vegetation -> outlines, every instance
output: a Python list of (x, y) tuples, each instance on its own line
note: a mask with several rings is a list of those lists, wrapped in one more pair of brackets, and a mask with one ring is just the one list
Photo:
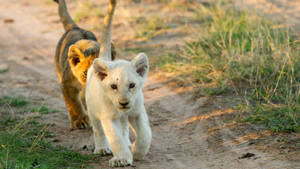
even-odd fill
[(85, 19), (90, 18), (100, 18), (104, 17), (104, 15), (97, 5), (94, 4), (89, 2), (83, 2), (81, 7), (80, 9), (75, 15), (74, 21), (77, 22), (79, 22)]
[(10, 69), (0, 69), (0, 73), (7, 73), (9, 70)]
[[(69, 150), (66, 148), (61, 146), (55, 147), (49, 139), (50, 138), (55, 136), (49, 129), (50, 125), (42, 124), (36, 121), (36, 117), (21, 119), (16, 119), (13, 117), (6, 117), (3, 115), (0, 121), (0, 168), (7, 169), (43, 168), (47, 169), (64, 168), (88, 168), (88, 163), (93, 160), (93, 155), (88, 156)], [(21, 97), (11, 97), (5, 96), (0, 98), (0, 104), (6, 104), (12, 108), (22, 108), (29, 103)], [(31, 111), (38, 111), (42, 114), (44, 114), (55, 112), (45, 106), (39, 106), (41, 107), (31, 109)]]
[(56, 147), (52, 146), (50, 141), (46, 138), (53, 137), (52, 133), (48, 131), (49, 126), (40, 124), (33, 119), (13, 120), (9, 119), (3, 120), (3, 118), (0, 122), (0, 168), (8, 169), (31, 168), (45, 168), (49, 169), (53, 168), (83, 168), (87, 167), (87, 163), (91, 160), (90, 156), (85, 156), (67, 149), (63, 147)]
[(154, 15), (155, 16), (151, 16), (149, 19), (142, 17), (137, 18), (136, 21), (137, 24), (140, 25), (138, 30), (137, 31), (135, 35), (135, 38), (143, 38), (148, 39), (148, 40), (153, 38), (158, 35), (159, 31), (164, 29), (168, 29), (169, 28), (167, 25), (166, 21), (162, 18), (160, 16)]
[(58, 112), (58, 110), (51, 109), (43, 105), (37, 108), (31, 108), (27, 111), (32, 112), (40, 112), (42, 114), (46, 114)]
[(27, 102), (24, 98), (20, 97), (16, 97), (5, 96), (1, 97), (0, 98), (0, 105), (6, 105), (4, 104), (16, 107), (22, 107), (28, 104), (28, 100)]
[(201, 23), (200, 38), (197, 40), (187, 42), (180, 52), (172, 52), (154, 59), (156, 59), (154, 66), (165, 71), (174, 73), (179, 77), (189, 81), (196, 85), (205, 86), (204, 93), (212, 95), (218, 95), (228, 91), (236, 91), (240, 96), (245, 97), (245, 101), (242, 111), (254, 112), (251, 116), (244, 120), (255, 122), (262, 122), (272, 130), (277, 132), (282, 131), (292, 132), (300, 130), (300, 92), (299, 88), (300, 76), (299, 61), (300, 63), (299, 46), (299, 41), (292, 34), (288, 28), (280, 28), (275, 24), (264, 18), (257, 15), (246, 12), (240, 12), (232, 9), (230, 2), (219, 1), (208, 5), (202, 5), (194, 8), (195, 20)]
[(140, 48), (123, 48), (122, 51), (136, 54), (137, 53), (144, 52), (148, 52), (152, 50), (149, 48), (144, 48), (138, 47)]

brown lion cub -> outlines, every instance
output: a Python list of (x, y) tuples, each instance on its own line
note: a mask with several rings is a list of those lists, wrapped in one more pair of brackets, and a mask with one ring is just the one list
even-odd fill
[[(79, 129), (88, 127), (89, 121), (88, 117), (86, 113), (85, 95), (84, 93), (86, 84), (87, 72), (92, 63), (94, 59), (98, 57), (99, 55), (100, 46), (95, 36), (92, 32), (84, 30), (78, 27), (72, 19), (69, 14), (64, 0), (53, 0), (59, 4), (59, 15), (64, 27), (65, 31), (66, 31), (60, 39), (57, 46), (55, 56), (55, 63), (56, 69), (60, 83), (61, 88), (66, 104), (67, 108), (69, 112), (69, 117), (71, 121), (71, 129)], [(111, 7), (108, 12), (107, 18), (109, 18), (111, 24), (112, 14), (111, 10), (114, 10), (114, 4), (110, 4)], [(111, 45), (112, 59), (114, 59), (116, 54), (115, 50), (113, 45)], [(106, 25), (106, 21), (104, 24), (106, 28), (111, 28)]]

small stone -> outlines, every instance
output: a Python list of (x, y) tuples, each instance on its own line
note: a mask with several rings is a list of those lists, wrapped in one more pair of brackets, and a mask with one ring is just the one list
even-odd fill
[(240, 158), (239, 156), (239, 159), (243, 159), (248, 158), (255, 156), (255, 154), (251, 153), (247, 153), (243, 154)]

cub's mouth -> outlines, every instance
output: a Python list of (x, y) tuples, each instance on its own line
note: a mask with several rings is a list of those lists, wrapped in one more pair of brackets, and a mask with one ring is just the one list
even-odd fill
[(123, 111), (127, 111), (130, 110), (130, 107), (126, 106), (126, 107), (119, 106), (119, 108), (118, 106), (119, 110)]
[(123, 110), (124, 108), (124, 110), (129, 109), (131, 108), (129, 107), (119, 107), (119, 109)]

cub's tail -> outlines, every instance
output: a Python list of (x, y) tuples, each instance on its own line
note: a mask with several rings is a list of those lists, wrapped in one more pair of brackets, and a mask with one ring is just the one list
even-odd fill
[(111, 28), (113, 16), (115, 9), (117, 1), (118, 0), (109, 0), (110, 2), (108, 11), (104, 19), (104, 28), (102, 32), (101, 43), (102, 44), (100, 50), (101, 57), (107, 60), (111, 60), (110, 61), (114, 58), (112, 58), (111, 44)]
[(70, 16), (67, 10), (66, 3), (65, 5), (65, 0), (53, 0), (59, 4), (59, 15), (64, 27), (65, 31), (68, 31), (74, 28), (78, 27)]

